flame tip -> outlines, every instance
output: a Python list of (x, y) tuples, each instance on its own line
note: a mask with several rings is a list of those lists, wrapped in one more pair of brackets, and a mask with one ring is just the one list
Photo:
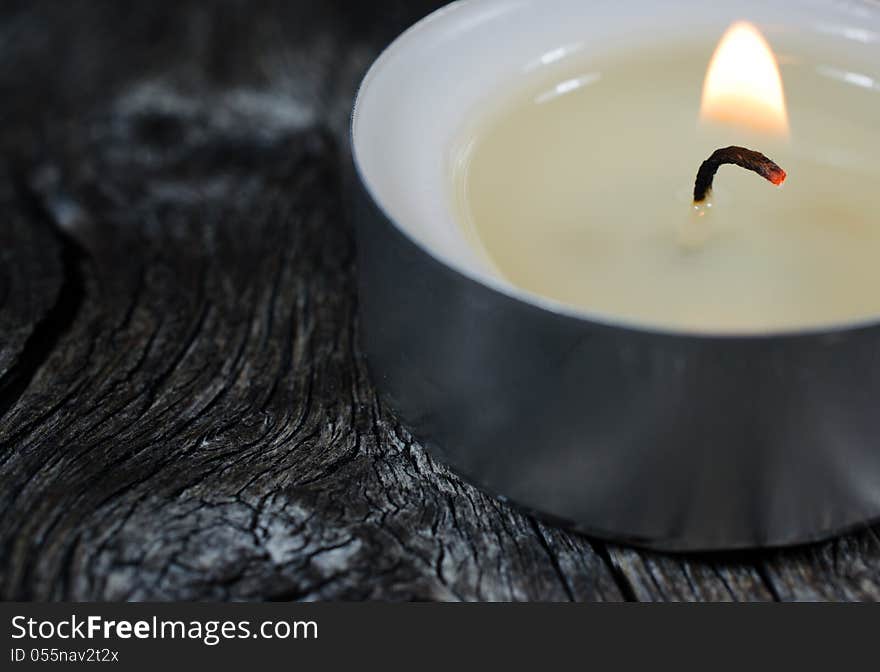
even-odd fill
[(701, 120), (733, 125), (784, 137), (789, 135), (788, 122), (783, 87), (778, 64), (769, 44), (757, 28), (751, 22), (739, 20), (730, 25), (718, 43), (709, 65), (704, 83), (700, 116)]

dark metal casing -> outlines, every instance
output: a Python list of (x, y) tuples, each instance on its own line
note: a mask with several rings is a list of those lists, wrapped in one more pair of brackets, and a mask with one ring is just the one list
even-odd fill
[(713, 336), (666, 333), (609, 325), (558, 313), (504, 294), (467, 277), (443, 263), (401, 232), (374, 201), (358, 176), (356, 212), (361, 323), (364, 344), (374, 379), (387, 401), (431, 451), (463, 475), (492, 492), (596, 536), (670, 550), (705, 550), (794, 544), (822, 538), (880, 516), (880, 326), (869, 326), (781, 335)]

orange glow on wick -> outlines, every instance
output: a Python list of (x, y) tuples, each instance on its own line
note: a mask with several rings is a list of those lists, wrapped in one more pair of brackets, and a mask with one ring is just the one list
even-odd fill
[(780, 169), (779, 171), (773, 173), (768, 179), (776, 186), (781, 185), (785, 180), (787, 175), (785, 171)]

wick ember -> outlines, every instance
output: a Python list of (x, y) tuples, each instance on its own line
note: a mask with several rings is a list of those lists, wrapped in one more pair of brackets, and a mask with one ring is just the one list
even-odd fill
[(786, 179), (786, 172), (773, 161), (759, 152), (736, 146), (730, 146), (715, 151), (699, 168), (694, 187), (694, 203), (702, 203), (711, 191), (715, 174), (720, 166), (726, 164), (736, 165), (756, 173), (778, 186)]

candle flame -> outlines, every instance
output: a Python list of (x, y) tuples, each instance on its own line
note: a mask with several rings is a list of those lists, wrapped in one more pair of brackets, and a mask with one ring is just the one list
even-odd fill
[(713, 55), (704, 82), (700, 117), (703, 122), (712, 122), (735, 126), (772, 135), (788, 137), (789, 127), (783, 85), (776, 59), (769, 45), (756, 27), (749, 23), (740, 21), (730, 26), (721, 39)]

